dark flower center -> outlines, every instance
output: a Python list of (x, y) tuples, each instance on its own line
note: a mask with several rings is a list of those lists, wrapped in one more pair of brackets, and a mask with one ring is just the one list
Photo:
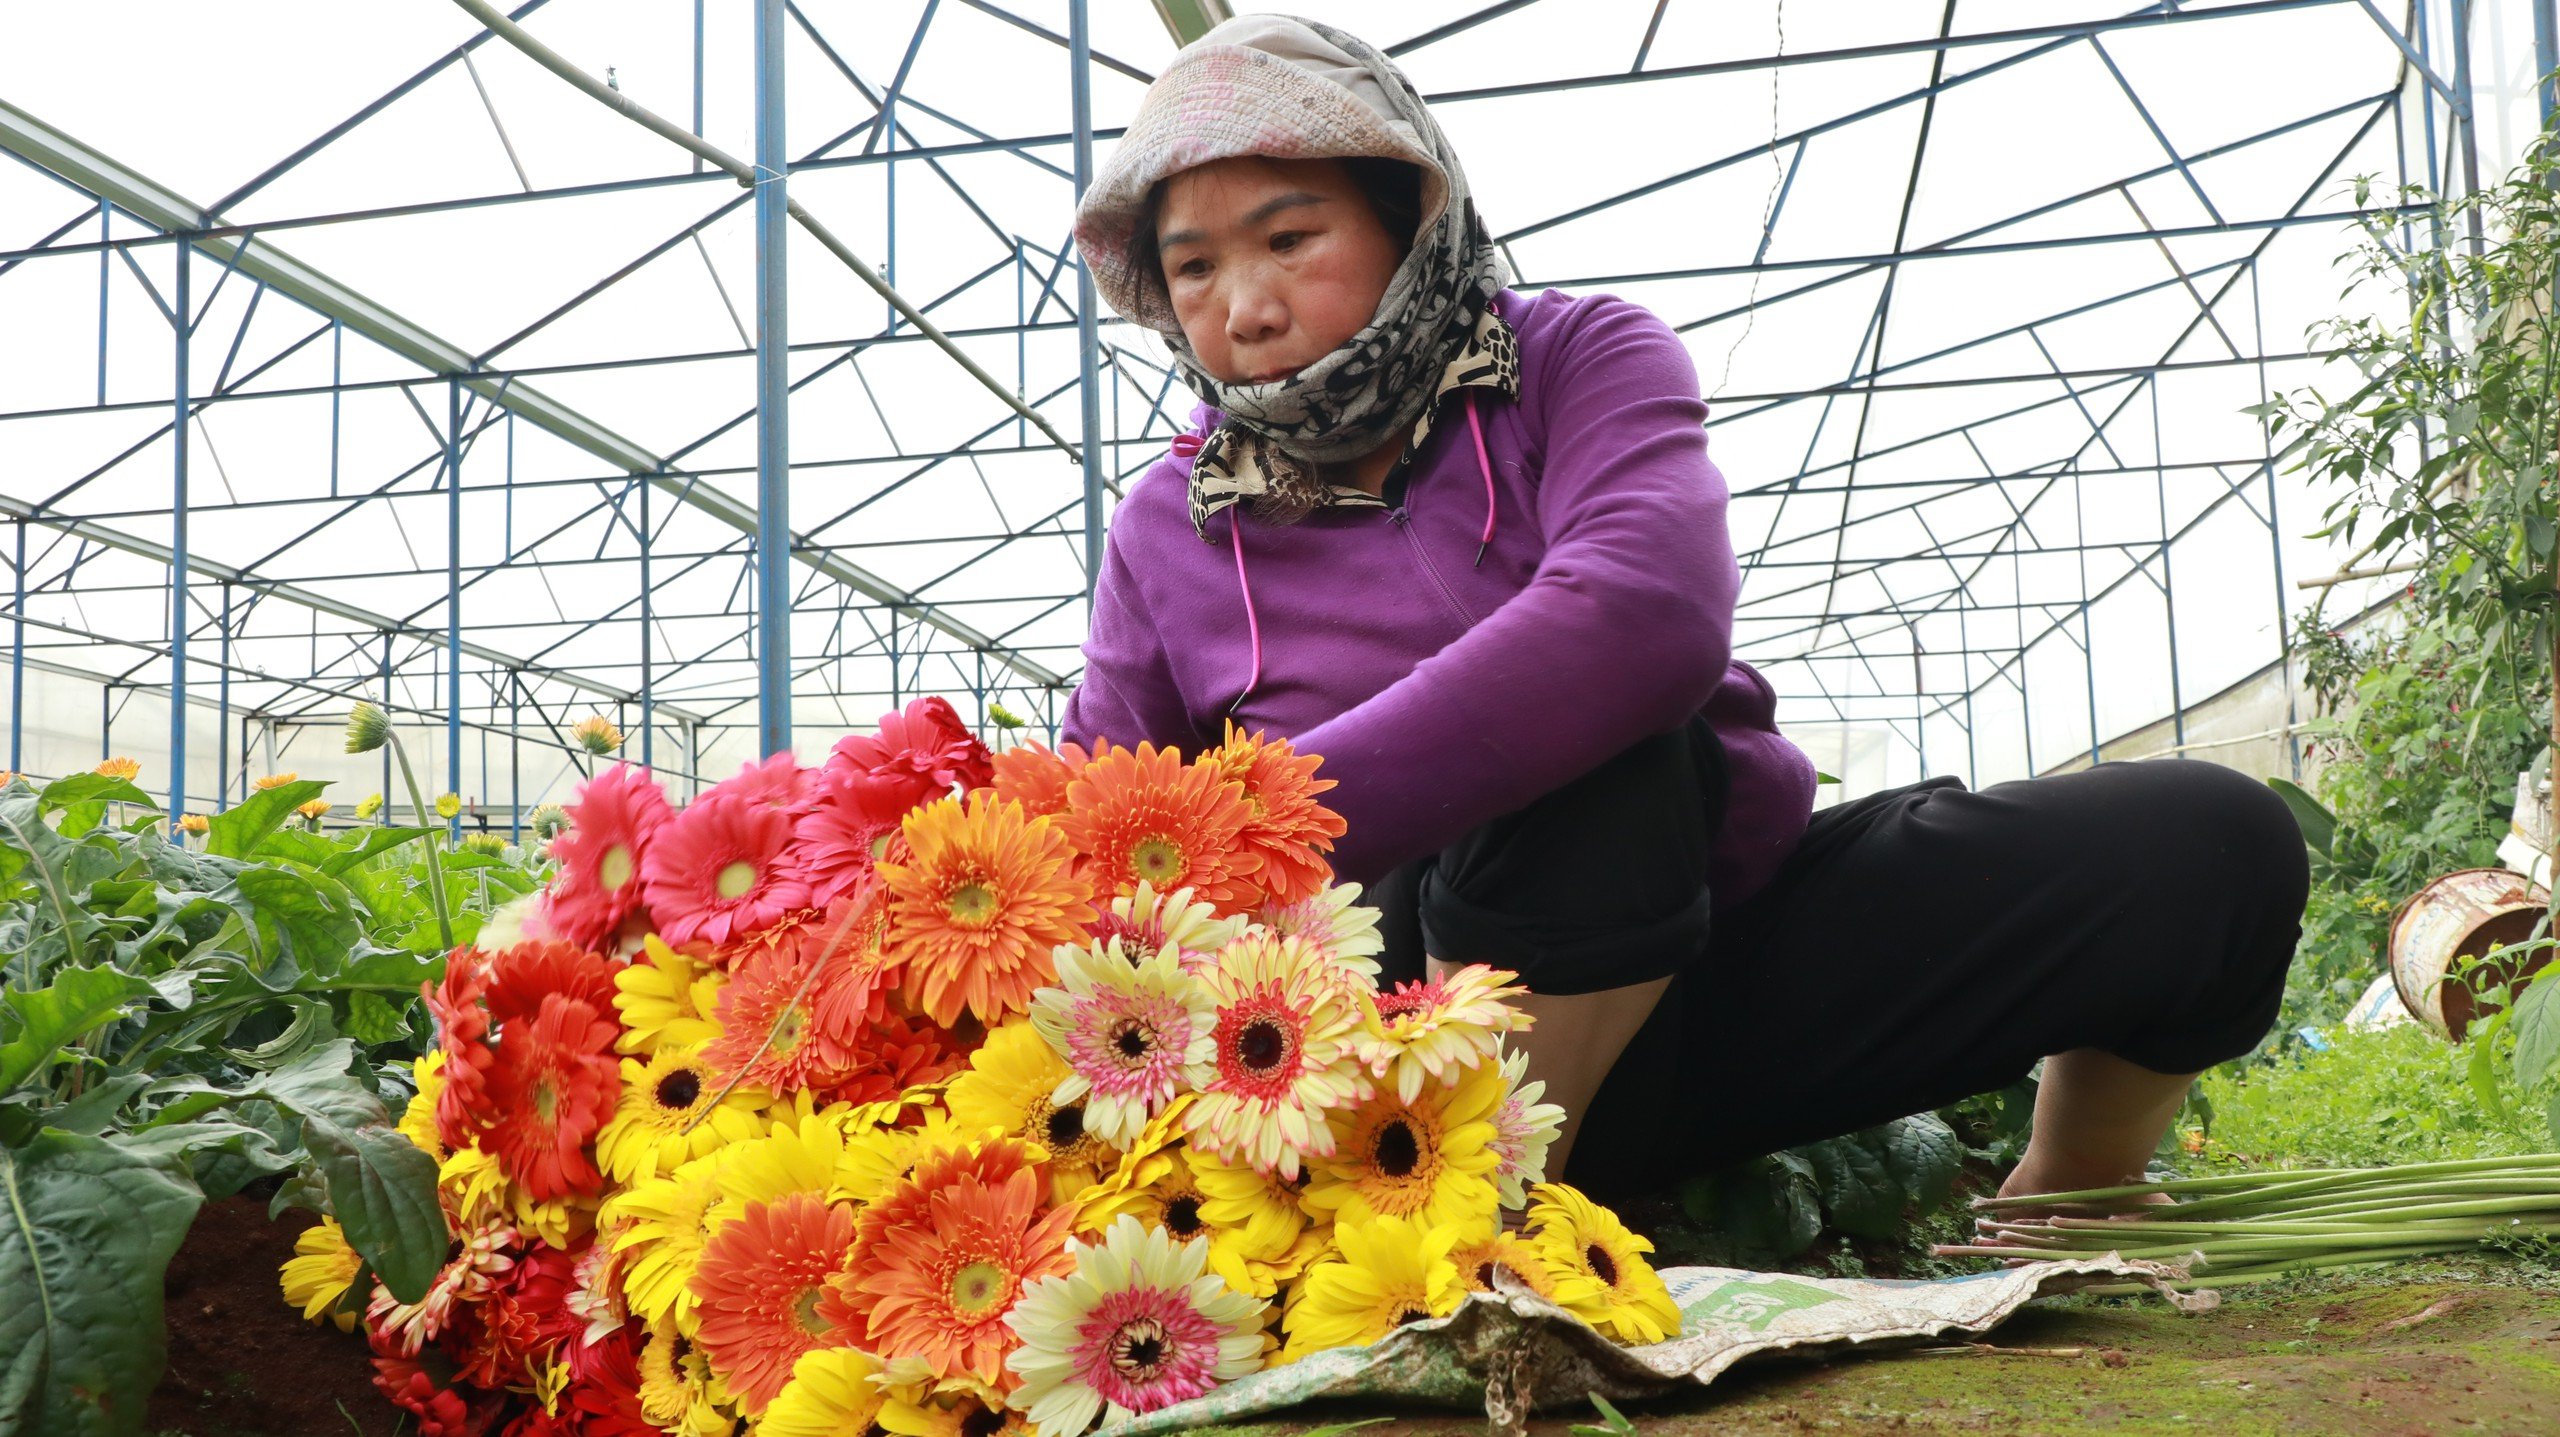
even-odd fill
[(1431, 1320), (1431, 1314), (1422, 1310), (1408, 1308), (1399, 1315), (1396, 1321), (1398, 1326)]
[(1619, 1279), (1617, 1267), (1613, 1259), (1600, 1244), (1594, 1243), (1586, 1247), (1585, 1258), (1592, 1271), (1604, 1283), (1614, 1287)]
[(1124, 1058), (1135, 1060), (1146, 1056), (1153, 1047), (1152, 1037), (1142, 1024), (1132, 1021), (1121, 1024), (1112, 1040), (1117, 1050)]
[(963, 1419), (959, 1429), (963, 1437), (995, 1437), (1003, 1431), (1006, 1419), (1003, 1411), (980, 1408)]
[(1168, 1355), (1169, 1344), (1160, 1324), (1150, 1319), (1139, 1319), (1122, 1328), (1118, 1334), (1112, 1364), (1122, 1376), (1139, 1381), (1151, 1380), (1159, 1375)]
[(670, 1110), (681, 1111), (691, 1108), (701, 1097), (701, 1077), (694, 1069), (680, 1069), (662, 1076), (656, 1087), (655, 1096), (660, 1106)]
[(1200, 1213), (1201, 1199), (1196, 1195), (1187, 1194), (1174, 1198), (1165, 1205), (1162, 1224), (1168, 1232), (1176, 1237), (1187, 1238), (1197, 1235), (1205, 1226)]
[(1084, 1136), (1084, 1106), (1079, 1103), (1053, 1109), (1046, 1121), (1045, 1129), (1050, 1145), (1062, 1148), (1074, 1144)]
[(1257, 1019), (1246, 1026), (1237, 1039), (1237, 1053), (1248, 1069), (1261, 1072), (1276, 1068), (1282, 1060), (1288, 1046), (1287, 1035), (1278, 1023), (1268, 1019)]
[(1479, 1265), (1477, 1276), (1478, 1284), (1486, 1290), (1492, 1290), (1495, 1286), (1495, 1275), (1498, 1269), (1498, 1264), (1488, 1260)]
[(1375, 1162), (1380, 1171), (1391, 1178), (1401, 1179), (1411, 1176), (1419, 1164), (1421, 1156), (1419, 1142), (1409, 1123), (1401, 1118), (1391, 1122), (1379, 1132), (1375, 1147)]

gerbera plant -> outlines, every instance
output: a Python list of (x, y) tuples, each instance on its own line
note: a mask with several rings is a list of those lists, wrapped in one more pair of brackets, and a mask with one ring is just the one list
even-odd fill
[[(329, 1222), (310, 1229), (278, 1276), (285, 1299), (308, 1317), (361, 1329), (383, 1393), (428, 1431), (790, 1436), (855, 1432), (1062, 1437), (1188, 1401), (1262, 1368), (1447, 1316), (1474, 1294), (1549, 1302), (1625, 1342), (1661, 1341), (1679, 1322), (1641, 1236), (1544, 1172), (1561, 1115), (1504, 1040), (1527, 1025), (1510, 974), (1478, 966), (1380, 991), (1376, 916), (1328, 866), (1341, 829), (1314, 757), (1236, 730), (1205, 754), (1025, 743), (991, 756), (942, 699), (922, 699), (805, 767), (787, 753), (750, 764), (680, 808), (648, 771), (619, 764), (585, 782), (547, 840), (558, 870), (538, 905), (452, 953), (424, 996), (438, 1031), (397, 1131), (432, 1159), (453, 1247), (420, 1300), (396, 1301)], [(350, 724), (350, 743), (386, 741), (378, 710)]]

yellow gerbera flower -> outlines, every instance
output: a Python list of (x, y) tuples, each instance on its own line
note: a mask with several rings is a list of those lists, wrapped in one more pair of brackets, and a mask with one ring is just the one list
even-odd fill
[(622, 1271), (626, 1300), (633, 1311), (649, 1321), (672, 1320), (689, 1338), (698, 1301), (688, 1285), (717, 1210), (724, 1205), (718, 1172), (723, 1161), (740, 1148), (737, 1144), (681, 1165), (672, 1174), (638, 1183), (607, 1198), (600, 1219), (611, 1233), (615, 1252), (626, 1257)]
[(639, 1360), (640, 1381), (638, 1391), (643, 1414), (675, 1437), (732, 1437), (736, 1424), (726, 1387), (705, 1356), (671, 1316), (652, 1323)]
[(1654, 1251), (1651, 1242), (1627, 1229), (1614, 1213), (1567, 1185), (1549, 1182), (1531, 1188), (1528, 1239), (1546, 1257), (1553, 1270), (1557, 1302), (1616, 1340), (1632, 1344), (1657, 1343), (1678, 1332), (1681, 1317), (1664, 1284), (1644, 1256)]
[(848, 1145), (842, 1107), (837, 1107), (774, 1123), (766, 1136), (740, 1141), (721, 1149), (718, 1188), (728, 1205), (710, 1216), (710, 1227), (715, 1230), (751, 1202), (771, 1202), (791, 1193), (807, 1193), (826, 1198)]
[(1365, 1345), (1382, 1339), (1404, 1324), (1442, 1317), (1455, 1310), (1465, 1294), (1450, 1256), (1462, 1232), (1457, 1225), (1426, 1227), (1398, 1217), (1382, 1217), (1370, 1222), (1337, 1226), (1333, 1236), (1340, 1256), (1315, 1263), (1305, 1274), (1303, 1292), (1288, 1320), (1288, 1343), (1283, 1356), (1290, 1360), (1330, 1348)]
[(439, 795), (433, 802), (433, 809), (440, 819), (450, 820), (459, 816), (461, 809), (461, 800), (457, 794), (448, 792)]
[[(848, 1125), (844, 1148), (836, 1167), (830, 1195), (833, 1201), (875, 1202), (932, 1155), (968, 1147), (989, 1137), (1001, 1135), (1001, 1129), (966, 1129), (954, 1121), (948, 1113), (938, 1109), (927, 1113), (917, 1126), (906, 1128)], [(1045, 1150), (1034, 1150), (1034, 1161)]]
[(665, 1045), (700, 1045), (718, 1037), (721, 1030), (714, 1018), (717, 996), (726, 976), (707, 964), (675, 951), (652, 933), (644, 940), (642, 957), (618, 970), (615, 977), (617, 991), (614, 1002), (625, 1030), (617, 1041), (619, 1051), (629, 1054), (648, 1054)]
[(332, 1320), (341, 1332), (354, 1332), (359, 1317), (355, 1312), (334, 1310), (363, 1266), (362, 1259), (352, 1250), (339, 1223), (326, 1216), (297, 1236), (294, 1257), (280, 1265), (280, 1283), (285, 1302), (300, 1308), (307, 1321)]
[(457, 1229), (499, 1221), (565, 1250), (591, 1230), (594, 1215), (591, 1203), (567, 1197), (538, 1201), (531, 1199), (519, 1184), (511, 1182), (495, 1156), (474, 1146), (452, 1151), (439, 1166), (439, 1190)]
[(135, 759), (124, 756), (116, 756), (104, 760), (96, 766), (95, 772), (102, 776), (130, 781), (139, 774), (139, 764)]
[(629, 1057), (621, 1059), (622, 1089), (615, 1116), (604, 1125), (597, 1137), (598, 1155), (606, 1174), (620, 1184), (660, 1175), (732, 1142), (759, 1137), (766, 1129), (759, 1116), (771, 1096), (754, 1085), (742, 1084), (721, 1097), (721, 1081), (702, 1063), (700, 1044), (660, 1046), (646, 1061)]
[(608, 755), (621, 748), (626, 740), (623, 732), (610, 720), (601, 715), (591, 715), (572, 726), (571, 737), (589, 754), (599, 756)]
[(253, 788), (257, 791), (263, 792), (298, 781), (298, 771), (284, 771), (261, 776), (253, 780)]
[(1295, 1247), (1309, 1220), (1299, 1200), (1305, 1181), (1227, 1161), (1204, 1149), (1189, 1146), (1185, 1157), (1203, 1194), (1203, 1214), (1216, 1233), (1215, 1243), (1256, 1259), (1273, 1259)]
[(882, 1431), (904, 1437), (1040, 1437), (1039, 1431), (1023, 1415), (970, 1396), (938, 1397), (914, 1388), (892, 1388), (874, 1420)]
[(1497, 1218), (1487, 1218), (1465, 1234), (1451, 1255), (1462, 1285), (1470, 1292), (1497, 1293), (1497, 1276), (1504, 1276), (1552, 1302), (1557, 1300), (1553, 1271), (1544, 1253), (1522, 1237), (1506, 1230)]
[(1205, 1198), (1179, 1138), (1182, 1120), (1179, 1110), (1188, 1096), (1146, 1127), (1137, 1146), (1110, 1172), (1077, 1196), (1080, 1232), (1101, 1234), (1122, 1214), (1134, 1215), (1148, 1226), (1161, 1226), (1180, 1242), (1209, 1234), (1209, 1225), (1202, 1211)]
[(1503, 1076), (1497, 1065), (1488, 1064), (1456, 1075), (1456, 1084), (1427, 1083), (1411, 1101), (1384, 1087), (1358, 1106), (1328, 1115), (1335, 1139), (1333, 1153), (1309, 1158), (1312, 1176), (1302, 1202), (1316, 1219), (1355, 1223), (1379, 1215), (1411, 1216), (1427, 1226), (1470, 1221), (1493, 1214), (1498, 1204), (1494, 1117), (1504, 1094)]
[(441, 1164), (448, 1154), (441, 1140), (434, 1111), (445, 1083), (442, 1072), (447, 1058), (441, 1048), (433, 1049), (413, 1060), (412, 1071), (417, 1090), (405, 1107), (397, 1127), (417, 1147)]
[(1212, 1229), (1209, 1265), (1231, 1289), (1257, 1297), (1272, 1298), (1280, 1292), (1284, 1284), (1294, 1283), (1314, 1263), (1333, 1253), (1333, 1228), (1329, 1225), (1306, 1228), (1287, 1249), (1267, 1257), (1249, 1254), (1234, 1239), (1233, 1233)]
[(802, 1354), (795, 1362), (789, 1381), (765, 1408), (755, 1430), (759, 1437), (833, 1437), (864, 1432), (881, 1408), (885, 1396), (871, 1379), (880, 1371), (880, 1364), (870, 1355), (853, 1348), (824, 1348)]
[(1066, 1203), (1116, 1165), (1120, 1154), (1085, 1127), (1083, 1101), (1059, 1105), (1052, 1095), (1073, 1073), (1030, 1022), (1019, 1019), (999, 1025), (970, 1059), (970, 1069), (953, 1080), (947, 1096), (950, 1113), (961, 1128), (978, 1131), (996, 1128), (1049, 1152), (1048, 1171), (1053, 1202)]
[(1429, 1080), (1450, 1081), (1455, 1070), (1488, 1067), (1500, 1049), (1502, 1034), (1529, 1029), (1533, 1018), (1505, 1001), (1527, 991), (1511, 983), (1514, 973), (1473, 963), (1431, 982), (1406, 982), (1386, 992), (1363, 991), (1360, 995), (1361, 1025), (1349, 1041), (1364, 1063), (1409, 1102)]

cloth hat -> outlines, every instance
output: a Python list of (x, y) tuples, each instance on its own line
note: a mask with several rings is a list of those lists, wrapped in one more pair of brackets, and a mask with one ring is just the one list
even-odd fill
[(1147, 328), (1178, 335), (1180, 326), (1159, 277), (1133, 261), (1132, 244), (1139, 215), (1151, 187), (1168, 176), (1221, 159), (1249, 155), (1280, 159), (1379, 157), (1409, 162), (1422, 172), (1420, 229), (1427, 232), (1449, 202), (1450, 178), (1410, 121), (1402, 119), (1371, 68), (1296, 17), (1256, 13), (1225, 21), (1182, 49), (1148, 89), (1137, 114), (1078, 204), (1076, 241), (1102, 297), (1121, 315)]

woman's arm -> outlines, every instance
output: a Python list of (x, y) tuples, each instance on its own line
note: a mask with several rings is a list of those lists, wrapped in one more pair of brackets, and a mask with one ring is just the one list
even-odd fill
[(1084, 672), (1070, 698), (1061, 725), (1061, 738), (1092, 751), (1105, 742), (1132, 748), (1143, 742), (1177, 746), (1189, 753), (1203, 745), (1165, 655), (1163, 643), (1123, 549), (1125, 529), (1116, 522), (1109, 531), (1087, 639), (1083, 646)]
[(1548, 546), (1529, 585), (1478, 625), (1376, 696), (1296, 738), (1297, 749), (1324, 755), (1323, 776), (1340, 781), (1328, 800), (1350, 824), (1332, 857), (1343, 877), (1364, 883), (1584, 774), (1641, 737), (1680, 725), (1705, 704), (1727, 671), (1738, 573), (1726, 527), (1726, 485), (1706, 455), (1704, 403), (1690, 356), (1676, 334), (1642, 306), (1612, 299), (1587, 306), (1548, 357), (1530, 402), (1540, 405), (1545, 429), (1545, 468), (1532, 503)]

